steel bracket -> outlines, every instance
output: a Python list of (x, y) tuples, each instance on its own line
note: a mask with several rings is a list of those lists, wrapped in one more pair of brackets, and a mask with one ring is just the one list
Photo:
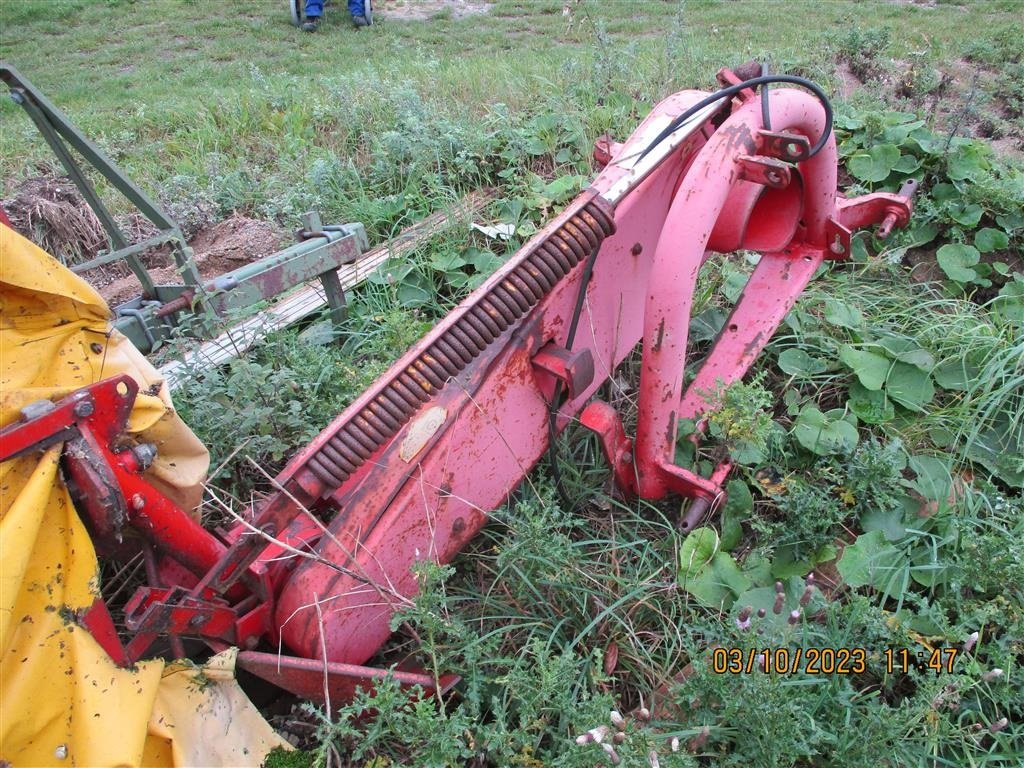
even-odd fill
[(739, 166), (739, 177), (744, 180), (774, 188), (785, 188), (791, 183), (791, 166), (783, 161), (769, 157), (755, 157), (747, 155), (741, 155), (736, 158)]
[(781, 131), (759, 130), (757, 134), (757, 153), (792, 163), (806, 161), (810, 156), (810, 141), (805, 137), (798, 134)]
[(565, 385), (571, 400), (588, 388), (594, 379), (594, 364), (592, 354), (588, 348), (572, 351), (551, 341), (535, 354), (532, 360), (535, 370), (554, 377)]

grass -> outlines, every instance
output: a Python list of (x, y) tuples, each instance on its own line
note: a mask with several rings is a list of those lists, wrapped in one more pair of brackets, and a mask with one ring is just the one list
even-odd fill
[[(1024, 203), (1014, 159), (1023, 135), (1013, 72), (1021, 66), (1016, 1), (913, 3), (580, 2), (570, 25), (559, 2), (495, 2), (486, 14), (460, 19), (445, 11), (425, 21), (397, 21), (378, 3), (379, 25), (356, 33), (335, 7), (316, 36), (292, 29), (284, 2), (158, 3), (10, 0), (0, 5), (0, 56), (14, 64), (191, 230), (237, 211), (294, 227), (302, 211), (317, 207), (327, 221), (362, 220), (375, 242), (468, 191), (487, 185), (500, 191), (491, 215), (519, 224), (517, 239), (502, 245), (452, 227), (352, 294), (348, 340), (328, 348), (308, 344), (294, 331), (273, 336), (246, 358), (189, 381), (175, 399), (182, 414), (212, 450), (216, 486), (242, 500), (266, 487), (243, 457), (275, 470), (587, 181), (591, 142), (604, 131), (624, 138), (655, 100), (682, 87), (709, 88), (718, 67), (769, 56), (775, 70), (809, 75), (839, 93), (847, 68), (861, 77), (840, 112), (865, 117), (868, 128), (842, 123), (848, 155), (885, 141), (906, 150), (917, 138), (886, 139), (891, 109), (918, 112), (938, 137), (990, 133), (1003, 160), (978, 160), (961, 195), (980, 206), (973, 224), (955, 203), (924, 197), (912, 229), (936, 225), (933, 246), (975, 244), (982, 228), (1005, 234), (1007, 246), (985, 256), (1009, 263), (1006, 276), (981, 269), (967, 282), (912, 282), (898, 241), (885, 258), (823, 270), (769, 346), (745, 385), (730, 391), (711, 428), (718, 442), (683, 456), (701, 471), (724, 449), (737, 459), (727, 508), (709, 522), (717, 545), (705, 564), (681, 557), (697, 547), (677, 529), (678, 502), (655, 505), (615, 497), (594, 439), (575, 428), (561, 441), (561, 473), (577, 506), (565, 510), (542, 467), (451, 567), (421, 565), (421, 592), (376, 663), (404, 660), (463, 676), (456, 695), (441, 706), (383, 685), (366, 716), (366, 695), (330, 717), (310, 707), (316, 738), (286, 764), (592, 766), (610, 761), (602, 746), (575, 740), (623, 711), (628, 721), (616, 750), (625, 765), (702, 766), (1011, 766), (1024, 756), (1022, 661), (1024, 654), (1024, 501), (1021, 496), (1024, 350), (1012, 275), (1023, 229), (1011, 217)], [(709, 661), (714, 648), (863, 648), (867, 663), (855, 674), (715, 674)], [(735, 300), (750, 264), (724, 259), (710, 263), (700, 283), (690, 360), (700, 361), (709, 338)], [(5, 196), (52, 161), (16, 104), (0, 102), (0, 164)], [(947, 669), (889, 669), (884, 650), (963, 649), (974, 631), (979, 640)], [(800, 438), (812, 413), (855, 426), (853, 443), (833, 452)], [(951, 180), (941, 141), (922, 176), (926, 194)], [(873, 351), (899, 377), (866, 389), (863, 353)], [(611, 394), (631, 423), (630, 393), (622, 388)], [(620, 373), (627, 388), (637, 369), (634, 357)]]

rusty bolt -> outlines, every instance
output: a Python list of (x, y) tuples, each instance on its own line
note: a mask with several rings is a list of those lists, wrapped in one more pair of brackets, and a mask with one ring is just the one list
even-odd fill
[(87, 399), (83, 399), (76, 403), (73, 408), (73, 414), (79, 418), (85, 418), (92, 415), (94, 411), (94, 405), (92, 401)]
[(132, 508), (136, 511), (141, 511), (145, 506), (145, 498), (140, 494), (137, 493), (132, 496), (131, 500), (131, 504)]
[(95, 354), (100, 354), (104, 351), (103, 345), (97, 342), (90, 343), (90, 350)]
[(206, 623), (206, 617), (200, 614), (196, 614), (189, 619), (188, 624), (191, 627), (197, 627), (201, 626)]
[(144, 471), (150, 467), (157, 456), (158, 451), (155, 445), (150, 443), (143, 443), (132, 448), (132, 453), (139, 466), (140, 471)]
[(634, 256), (638, 256), (643, 252), (643, 247), (640, 242), (636, 242), (631, 249), (631, 254)]

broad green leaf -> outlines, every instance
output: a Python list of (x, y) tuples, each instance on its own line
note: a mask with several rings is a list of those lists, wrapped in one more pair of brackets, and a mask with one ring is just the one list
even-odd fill
[(902, 155), (892, 169), (895, 172), (903, 174), (911, 174), (918, 170), (921, 166), (921, 161), (912, 155)]
[(695, 575), (683, 581), (680, 586), (704, 606), (711, 608), (730, 607), (736, 595), (743, 593), (750, 588), (751, 584), (748, 578), (742, 573), (732, 557), (727, 552), (718, 552), (714, 556), (708, 566)]
[(885, 335), (878, 338), (878, 344), (888, 352), (896, 359), (910, 364), (926, 372), (930, 372), (935, 365), (935, 361), (932, 355), (914, 340), (903, 336)]
[(954, 185), (944, 182), (935, 185), (931, 191), (931, 197), (937, 203), (942, 203), (956, 201), (960, 200), (961, 194)]
[(826, 370), (827, 364), (823, 361), (810, 355), (801, 348), (789, 348), (780, 353), (778, 360), (779, 369), (790, 375), (808, 377)]
[(719, 536), (713, 528), (707, 527), (699, 527), (691, 532), (684, 540), (680, 546), (680, 579), (684, 582), (695, 575), (709, 563), (718, 549), (719, 543)]
[(844, 548), (842, 556), (837, 564), (837, 569), (844, 582), (852, 588), (871, 586), (878, 590), (888, 592), (894, 584), (898, 584), (909, 566), (899, 549), (886, 540), (884, 533), (880, 530), (873, 530), (858, 536), (855, 543)]
[(923, 127), (925, 124), (923, 120), (911, 120), (911, 121), (889, 126), (883, 131), (882, 136), (883, 140), (894, 144), (901, 144), (915, 131)]
[(398, 287), (397, 294), (397, 299), (403, 306), (410, 307), (422, 306), (430, 301), (433, 291), (431, 284), (425, 277), (417, 273), (408, 274)]
[(942, 427), (932, 427), (927, 430), (928, 437), (935, 446), (939, 448), (947, 448), (953, 445), (956, 440), (956, 435), (949, 430)]
[(965, 227), (972, 228), (978, 224), (984, 212), (983, 208), (978, 204), (973, 203), (969, 204), (960, 203), (949, 206), (948, 210), (949, 216), (955, 221)]
[(947, 171), (949, 178), (957, 181), (961, 180), (978, 181), (985, 175), (990, 166), (986, 156), (984, 145), (979, 142), (974, 142), (970, 144), (959, 147), (949, 155), (947, 163)]
[(847, 112), (847, 113), (836, 115), (835, 120), (835, 125), (847, 131), (852, 132), (864, 127), (864, 121), (860, 116), (853, 112)]
[(900, 151), (898, 147), (892, 144), (879, 144), (871, 147), (867, 152), (857, 153), (847, 160), (847, 168), (850, 174), (864, 182), (875, 183), (883, 181), (889, 176), (900, 157)]
[(882, 424), (894, 418), (895, 414), (894, 407), (883, 390), (872, 391), (866, 388), (857, 380), (850, 383), (848, 395), (848, 405), (851, 411), (862, 421), (869, 424)]
[(732, 556), (725, 552), (719, 551), (712, 560), (711, 569), (715, 576), (732, 591), (734, 595), (738, 595), (750, 588), (751, 584), (749, 580), (741, 571)]
[(722, 284), (722, 292), (729, 301), (734, 304), (739, 298), (747, 284), (749, 275), (737, 269), (733, 268), (725, 271), (724, 278)]
[(1024, 211), (1018, 211), (1010, 214), (1002, 215), (997, 215), (995, 218), (996, 222), (1001, 228), (1007, 232), (1012, 232), (1018, 229), (1024, 228)]
[(970, 268), (979, 263), (980, 255), (977, 249), (972, 246), (963, 244), (945, 244), (937, 250), (937, 260), (939, 265), (948, 277), (953, 280), (962, 283), (971, 282), (976, 276), (976, 272)]
[(717, 307), (709, 306), (691, 319), (689, 327), (689, 337), (691, 341), (711, 341), (717, 337), (726, 321), (726, 313)]
[(502, 264), (502, 259), (489, 250), (472, 248), (467, 253), (468, 260), (477, 272), (482, 273), (489, 274)]
[(563, 202), (569, 197), (578, 192), (582, 185), (586, 181), (585, 177), (577, 175), (563, 175), (546, 184), (543, 189), (543, 194), (555, 203)]
[(859, 438), (856, 427), (843, 419), (842, 410), (834, 410), (824, 414), (812, 404), (802, 409), (794, 424), (793, 433), (797, 441), (805, 448), (819, 455), (851, 452), (855, 447)]
[(944, 503), (949, 497), (952, 485), (952, 479), (948, 461), (934, 456), (911, 456), (909, 460), (909, 467), (917, 476), (913, 484), (914, 488), (925, 498), (929, 500)]
[(923, 586), (932, 587), (945, 583), (949, 576), (949, 564), (940, 560), (935, 556), (941, 554), (928, 545), (921, 545), (913, 549), (910, 555), (911, 565), (909, 569), (910, 574), (914, 581)]
[(885, 382), (885, 390), (890, 399), (910, 410), (917, 412), (923, 411), (923, 406), (932, 401), (934, 394), (934, 387), (930, 375), (916, 367), (896, 360), (892, 365)]
[(1003, 411), (996, 416), (991, 427), (984, 430), (968, 443), (967, 458), (983, 466), (1009, 486), (1019, 489), (1024, 489), (1024, 421), (1012, 418), (1007, 412)]
[(998, 295), (991, 303), (993, 313), (1006, 323), (1011, 325), (1024, 327), (1024, 281), (1014, 281), (1003, 286)]
[(773, 579), (771, 573), (771, 562), (766, 557), (755, 550), (746, 556), (742, 564), (742, 573), (754, 584), (766, 585), (771, 583)]
[(457, 251), (452, 250), (434, 254), (430, 261), (431, 268), (439, 271), (446, 272), (455, 271), (460, 269), (468, 263), (465, 256)]
[[(782, 608), (778, 614), (773, 611), (777, 595), (773, 586), (756, 587), (743, 592), (736, 599), (733, 605), (733, 614), (747, 607), (752, 609), (752, 624), (754, 628), (768, 627), (778, 630), (787, 628), (790, 611), (799, 606), (799, 600), (805, 588), (805, 583), (801, 577), (806, 574), (806, 571), (800, 574), (782, 578), (784, 593), (784, 600)], [(819, 591), (815, 590), (811, 604), (805, 607), (805, 611), (812, 613), (817, 612), (824, 604), (824, 599)], [(757, 616), (757, 612), (762, 609), (766, 612), (763, 618)]]
[(727, 500), (722, 510), (721, 517), (721, 525), (720, 548), (727, 551), (732, 549), (738, 545), (742, 537), (742, 521), (749, 517), (753, 509), (753, 498), (747, 485), (743, 480), (735, 479), (728, 482), (726, 486)]
[(926, 222), (917, 225), (907, 231), (910, 242), (916, 245), (923, 245), (933, 241), (940, 231), (940, 228), (934, 222)]
[(934, 369), (932, 374), (937, 384), (944, 389), (955, 391), (967, 391), (971, 385), (977, 378), (980, 372), (979, 367), (971, 362), (967, 357), (945, 360)]
[(974, 243), (976, 249), (982, 253), (986, 253), (1007, 248), (1009, 244), (1009, 237), (1005, 231), (992, 228), (983, 228), (976, 233)]
[(875, 531), (881, 531), (887, 540), (893, 542), (900, 540), (906, 535), (906, 530), (903, 524), (902, 508), (898, 507), (894, 509), (869, 509), (860, 515), (861, 528), (866, 532)]
[(831, 324), (836, 326), (854, 330), (859, 329), (863, 324), (863, 315), (859, 310), (841, 301), (832, 299), (826, 299), (823, 314), (825, 320)]
[(925, 128), (918, 128), (908, 137), (911, 144), (916, 144), (920, 151), (928, 155), (941, 154), (945, 145), (945, 138), (937, 136), (932, 132)]
[(840, 360), (850, 368), (864, 387), (869, 390), (880, 390), (884, 383), (892, 363), (888, 358), (878, 354), (864, 350), (858, 350), (849, 345), (840, 346), (839, 354)]
[(851, 240), (851, 259), (857, 263), (864, 263), (868, 261), (871, 255), (868, 249), (866, 242), (868, 236), (866, 232), (859, 232), (854, 235)]
[(803, 552), (798, 553), (796, 545), (789, 545), (777, 549), (771, 562), (771, 574), (774, 579), (787, 580), (791, 578), (803, 576), (812, 570), (815, 564), (813, 557), (808, 557), (807, 547), (803, 548)]

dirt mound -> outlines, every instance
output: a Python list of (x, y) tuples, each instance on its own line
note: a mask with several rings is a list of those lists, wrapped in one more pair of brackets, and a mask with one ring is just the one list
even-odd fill
[(228, 219), (198, 231), (190, 243), (195, 253), (196, 261), (201, 273), (206, 277), (206, 272), (216, 267), (223, 271), (227, 271), (247, 263), (266, 257), (277, 251), (281, 233), (270, 223), (235, 214)]
[[(272, 224), (235, 213), (226, 220), (199, 230), (190, 243), (194, 251), (194, 260), (201, 277), (207, 281), (246, 264), (266, 257), (279, 250), (282, 245), (283, 233)], [(97, 288), (111, 307), (139, 296), (141, 287), (133, 274), (127, 274)], [(165, 266), (150, 269), (151, 276), (156, 284), (181, 284), (182, 281), (168, 255)]]
[(68, 177), (39, 176), (25, 180), (15, 188), (13, 198), (1, 202), (15, 229), (57, 258), (69, 265), (82, 262), (94, 257), (98, 251), (107, 245), (106, 235), (100, 222)]

